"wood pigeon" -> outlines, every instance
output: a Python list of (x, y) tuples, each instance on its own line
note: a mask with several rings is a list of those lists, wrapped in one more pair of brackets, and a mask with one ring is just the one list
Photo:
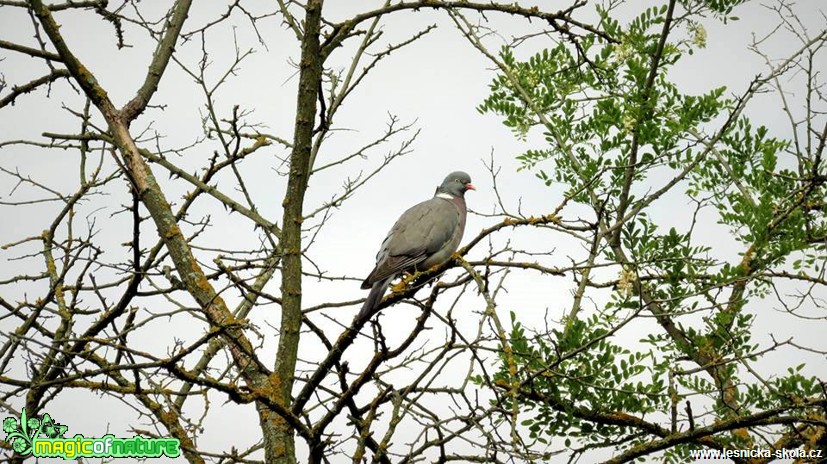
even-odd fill
[(381, 300), (386, 288), (392, 279), (404, 272), (412, 273), (426, 270), (432, 267), (446, 262), (457, 249), (463, 235), (467, 214), (464, 196), (467, 190), (477, 190), (471, 183), (470, 177), (466, 172), (457, 171), (448, 175), (437, 189), (434, 197), (412, 207), (403, 213), (393, 226), (384, 241), (377, 255), (375, 267), (362, 284), (361, 289), (372, 289), (356, 319), (361, 320), (368, 317)]

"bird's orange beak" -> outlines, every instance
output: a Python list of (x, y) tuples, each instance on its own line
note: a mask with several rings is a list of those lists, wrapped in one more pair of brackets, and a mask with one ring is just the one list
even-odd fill
[(467, 183), (466, 185), (465, 183), (466, 190), (475, 190), (476, 192), (476, 188), (470, 183)]

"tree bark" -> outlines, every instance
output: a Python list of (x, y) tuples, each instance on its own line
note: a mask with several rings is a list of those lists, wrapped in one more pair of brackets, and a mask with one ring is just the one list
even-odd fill
[[(280, 335), (273, 376), (276, 383), (277, 402), (289, 409), (294, 381), (302, 314), (302, 237), (303, 203), (308, 183), (314, 125), (317, 106), (318, 90), (322, 72), (322, 61), (319, 53), (322, 0), (311, 0), (307, 2), (301, 51), (299, 83), (293, 145), (291, 154), (288, 184), (284, 200), (282, 240), (283, 257), (282, 284), (282, 314)], [(274, 456), (267, 462), (296, 463), (294, 436), (294, 431), (280, 416), (273, 414), (274, 434), (267, 433), (267, 425), (263, 424), (265, 431), (265, 448), (268, 456)]]

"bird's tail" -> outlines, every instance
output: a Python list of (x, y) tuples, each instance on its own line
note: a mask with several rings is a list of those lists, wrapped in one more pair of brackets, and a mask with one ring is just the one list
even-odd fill
[(359, 313), (356, 320), (361, 321), (367, 319), (370, 315), (373, 309), (377, 307), (381, 301), (387, 287), (391, 279), (389, 278), (377, 282), (372, 285), (370, 292)]

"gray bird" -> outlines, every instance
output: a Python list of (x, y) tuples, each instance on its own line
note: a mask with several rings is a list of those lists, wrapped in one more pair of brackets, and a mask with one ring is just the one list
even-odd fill
[(404, 272), (411, 273), (428, 269), (446, 262), (457, 249), (462, 238), (467, 214), (464, 196), (467, 190), (477, 190), (471, 183), (470, 177), (466, 172), (457, 171), (448, 175), (437, 189), (434, 197), (416, 205), (404, 212), (391, 229), (384, 241), (376, 258), (376, 266), (363, 282), (360, 288), (371, 290), (356, 320), (361, 320), (368, 317), (373, 309), (379, 304), (386, 289), (391, 280)]

